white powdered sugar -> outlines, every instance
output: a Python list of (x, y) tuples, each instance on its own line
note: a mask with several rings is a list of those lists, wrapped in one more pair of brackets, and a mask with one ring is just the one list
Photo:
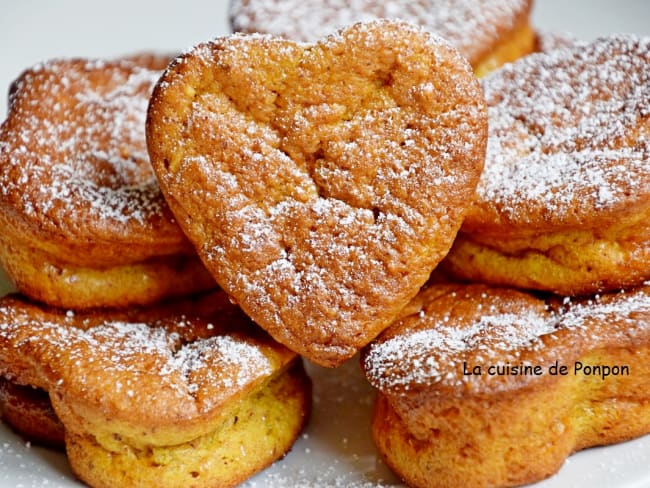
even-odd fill
[[(209, 380), (212, 385), (219, 385), (225, 389), (237, 391), (245, 386), (248, 382), (261, 376), (270, 376), (273, 371), (268, 359), (257, 346), (231, 336), (216, 336), (210, 338), (183, 345), (170, 360), (167, 366), (174, 370), (180, 371), (188, 380), (190, 393), (195, 393), (198, 389), (198, 385), (190, 380), (193, 373), (200, 371), (204, 373), (209, 372)], [(227, 374), (219, 374), (227, 371)]]
[[(363, 362), (370, 383), (384, 391), (395, 387), (410, 388), (441, 383), (458, 386), (472, 379), (463, 374), (462, 363), (470, 358), (479, 359), (489, 362), (515, 360), (526, 353), (532, 353), (531, 357), (542, 357), (546, 351), (556, 347), (557, 334), (563, 331), (590, 342), (595, 348), (602, 348), (618, 338), (631, 337), (650, 329), (650, 293), (644, 288), (636, 291), (624, 292), (595, 297), (590, 300), (573, 302), (568, 298), (561, 307), (549, 307), (510, 313), (502, 310), (496, 313), (489, 308), (470, 322), (456, 323), (449, 315), (452, 311), (437, 311), (432, 316), (420, 311), (418, 322), (425, 327), (410, 328), (390, 338), (378, 340), (370, 346)], [(458, 300), (462, 302), (463, 298), (459, 293)]]
[[(39, 364), (49, 372), (50, 381), (81, 392), (106, 388), (104, 381), (110, 377), (113, 388), (104, 392), (106, 403), (125, 396), (135, 402), (161, 403), (161, 407), (170, 403), (169, 392), (183, 401), (201, 394), (197, 407), (200, 412), (210, 410), (233, 393), (262, 378), (269, 377), (275, 370), (257, 342), (239, 335), (217, 335), (188, 341), (183, 335), (191, 321), (182, 317), (151, 323), (104, 320), (83, 329), (68, 322), (75, 320), (74, 315), (58, 321), (49, 320), (45, 317), (31, 319), (21, 314), (16, 307), (7, 306), (0, 308), (0, 342), (9, 348), (0, 357), (3, 373), (10, 376), (17, 360), (11, 358), (18, 354), (30, 363)], [(143, 382), (147, 382), (146, 393), (148, 398), (141, 398), (141, 386)]]
[(568, 328), (581, 327), (589, 323), (606, 323), (615, 320), (621, 320), (629, 326), (619, 331), (623, 334), (633, 333), (636, 328), (648, 328), (650, 324), (644, 314), (650, 313), (650, 296), (647, 288), (633, 292), (626, 292), (622, 291), (617, 294), (603, 295), (597, 295), (585, 302), (578, 302), (570, 307), (560, 315), (562, 326)]
[(370, 350), (364, 361), (365, 366), (370, 382), (382, 389), (388, 387), (401, 386), (408, 387), (413, 384), (434, 383), (442, 381), (458, 381), (457, 375), (449, 372), (455, 370), (465, 352), (470, 350), (481, 351), (487, 356), (493, 356), (502, 351), (532, 346), (540, 336), (553, 332), (557, 326), (556, 320), (530, 311), (526, 314), (499, 313), (483, 315), (468, 326), (456, 327), (446, 316), (423, 330), (399, 336), (371, 345)]
[(579, 219), (594, 212), (612, 211), (646, 200), (650, 195), (650, 127), (648, 123), (650, 111), (650, 39), (619, 35), (601, 39), (589, 44), (529, 56), (486, 77), (482, 82), (488, 106), (489, 135), (485, 169), (478, 188), (479, 205), (493, 208), (505, 221), (525, 224), (538, 219), (540, 215), (560, 221), (569, 218)]
[(233, 28), (237, 31), (269, 33), (300, 41), (314, 41), (356, 22), (364, 22), (381, 18), (402, 19), (422, 26), (448, 40), (472, 61), (500, 38), (502, 29), (509, 30), (528, 9), (529, 1), (523, 0), (392, 0), (384, 2), (365, 0), (233, 0), (230, 11)]
[(88, 225), (92, 221), (97, 228), (131, 223), (146, 227), (148, 218), (159, 218), (166, 207), (148, 159), (145, 140), (145, 120), (149, 97), (160, 73), (126, 63), (97, 61), (62, 60), (48, 62), (34, 67), (17, 80), (11, 93), (9, 117), (2, 128), (0, 151), (2, 187), (0, 197), (13, 206), (28, 219), (42, 219), (45, 226), (76, 225)]

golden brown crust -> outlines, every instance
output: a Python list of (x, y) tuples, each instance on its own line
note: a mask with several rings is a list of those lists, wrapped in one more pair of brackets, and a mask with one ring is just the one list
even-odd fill
[(650, 212), (640, 214), (632, 219), (622, 219), (617, 224), (596, 229), (567, 231), (506, 238), (478, 233), (459, 233), (449, 254), (440, 266), (452, 276), (470, 281), (502, 285), (515, 285), (522, 288), (550, 291), (562, 295), (583, 295), (636, 286), (644, 282), (649, 276), (648, 265), (650, 261)]
[[(309, 382), (295, 354), (275, 342), (255, 326), (221, 291), (198, 298), (158, 307), (107, 312), (99, 310), (84, 312), (63, 311), (34, 304), (16, 295), (4, 297), (0, 302), (0, 374), (16, 383), (35, 386), (47, 391), (56, 414), (65, 427), (66, 445), (73, 468), (83, 479), (101, 486), (120, 485), (126, 479), (165, 479), (165, 486), (187, 486), (195, 471), (208, 480), (214, 473), (239, 480), (275, 460), (290, 447), (306, 420), (309, 408)], [(255, 443), (265, 447), (264, 456), (254, 456), (228, 467), (228, 456), (241, 457), (240, 445), (221, 447), (219, 458), (212, 457), (215, 436), (232, 425), (240, 407), (252, 413), (246, 424), (254, 435), (241, 435), (244, 448), (257, 449)], [(274, 429), (263, 421), (267, 414), (279, 423)], [(152, 453), (159, 455), (157, 463), (141, 461)], [(193, 445), (198, 448), (194, 456), (190, 454)], [(238, 433), (243, 427), (232, 427)]]
[(489, 115), (489, 135), (485, 169), (477, 190), (478, 196), (463, 225), (458, 242), (447, 259), (448, 268), (461, 278), (552, 291), (564, 294), (589, 294), (639, 284), (650, 277), (650, 227), (647, 222), (650, 215), (650, 102), (645, 89), (650, 81), (650, 41), (632, 36), (611, 36), (594, 42), (532, 55), (502, 69), (483, 80)]
[(252, 318), (277, 340), (320, 364), (332, 366), (344, 361), (385, 328), (422, 285), (451, 244), (481, 170), (486, 128), (480, 91), (468, 65), (451, 47), (409, 24), (387, 21), (356, 25), (312, 46), (269, 37), (237, 35), (200, 45), (172, 63), (153, 93), (147, 124), (150, 158), (172, 210), (215, 278)]
[(513, 62), (535, 51), (536, 41), (535, 32), (530, 23), (527, 17), (520, 20), (510, 31), (501, 34), (498, 42), (496, 43), (475, 62), (473, 63), (474, 71), (477, 77), (482, 77), (507, 63)]
[[(524, 37), (513, 34), (528, 27), (533, 0), (406, 0), (387, 3), (367, 0), (354, 2), (334, 2), (326, 0), (232, 0), (230, 7), (230, 19), (234, 32), (267, 33), (299, 41), (314, 41), (358, 21), (385, 18), (399, 18), (422, 26), (427, 30), (449, 40), (470, 62), (475, 68), (479, 66), (482, 73), (532, 51), (532, 32)], [(518, 48), (513, 48), (512, 41), (520, 43)]]
[(97, 255), (95, 260), (90, 261), (95, 253), (91, 251), (74, 264), (58, 255), (56, 249), (52, 254), (42, 249), (56, 246), (42, 246), (42, 242), (29, 243), (23, 240), (24, 235), (6, 234), (0, 237), (0, 260), (16, 289), (32, 298), (54, 306), (84, 309), (99, 307), (109, 307), (113, 308), (135, 305), (151, 304), (162, 298), (189, 293), (193, 290), (204, 290), (216, 287), (216, 283), (197, 256), (193, 253), (162, 257), (146, 258), (141, 261), (124, 264), (113, 263), (107, 266), (102, 263), (109, 255)]
[[(14, 381), (42, 388), (50, 393), (56, 408), (58, 404), (72, 415), (86, 412), (98, 429), (113, 427), (124, 436), (148, 432), (150, 444), (179, 432), (205, 428), (206, 419), (218, 416), (221, 406), (249, 392), (291, 361), (296, 355), (256, 330), (244, 314), (231, 304), (223, 291), (202, 297), (200, 304), (184, 301), (160, 307), (111, 311), (93, 310), (85, 312), (62, 311), (28, 302), (17, 295), (6, 296), (0, 302), (0, 334), (2, 374)], [(57, 413), (66, 421), (57, 407)]]
[[(191, 246), (178, 227), (160, 192), (146, 153), (144, 123), (150, 93), (160, 74), (130, 61), (75, 60), (52, 60), (27, 70), (12, 84), (8, 117), (0, 128), (0, 224), (3, 229), (0, 259), (20, 290), (61, 306), (86, 307), (120, 305), (127, 303), (149, 303), (164, 296), (210, 288), (214, 283), (199, 265)], [(101, 279), (102, 270), (113, 268), (114, 276), (106, 276), (100, 288), (109, 289), (117, 298), (114, 303), (91, 285), (94, 295), (79, 296), (77, 292), (88, 272), (90, 281)], [(140, 280), (127, 277), (121, 282), (117, 273), (137, 274), (149, 259), (162, 264), (156, 277), (153, 267)], [(47, 277), (48, 267), (68, 270), (73, 276), (56, 281)], [(187, 271), (189, 279), (182, 279), (183, 272), (174, 266), (178, 261), (195, 262)], [(153, 58), (136, 60), (152, 67), (160, 62)], [(54, 290), (50, 293), (40, 293), (40, 281)], [(166, 284), (151, 283), (154, 278)]]
[[(221, 424), (215, 431), (182, 444), (153, 448), (140, 449), (114, 443), (108, 448), (92, 436), (71, 434), (66, 437), (66, 448), (72, 469), (79, 478), (94, 488), (112, 488), (116, 486), (181, 488), (211, 486), (226, 488), (237, 486), (287, 453), (305, 425), (309, 416), (311, 383), (298, 359), (287, 371), (271, 381), (259, 391), (239, 402), (223, 416)], [(123, 449), (126, 455), (120, 455)]]
[(537, 481), (557, 471), (569, 454), (586, 447), (614, 443), (650, 432), (650, 416), (648, 412), (650, 379), (647, 357), (650, 353), (650, 286), (588, 299), (542, 299), (520, 291), (477, 285), (450, 284), (427, 287), (409, 306), (409, 313), (365, 350), (362, 361), (368, 380), (381, 391), (372, 427), (379, 449), (396, 472), (414, 486), (512, 486)]
[[(444, 488), (452, 486), (495, 487), (509, 487), (532, 484), (555, 474), (562, 466), (570, 454), (583, 448), (625, 441), (648, 433), (650, 429), (650, 418), (647, 399), (642, 401), (624, 398), (616, 400), (598, 399), (578, 400), (575, 405), (569, 405), (574, 398), (566, 388), (555, 388), (548, 391), (536, 390), (512, 401), (468, 401), (462, 410), (457, 411), (455, 405), (442, 403), (431, 413), (438, 416), (438, 423), (429, 426), (432, 435), (431, 440), (416, 438), (408, 429), (385, 395), (378, 394), (373, 417), (373, 437), (386, 464), (413, 488)], [(592, 428), (583, 430), (582, 424)]]
[(27, 441), (36, 444), (63, 450), (65, 446), (64, 439), (64, 428), (53, 409), (47, 393), (41, 389), (16, 384), (0, 376), (0, 418)]

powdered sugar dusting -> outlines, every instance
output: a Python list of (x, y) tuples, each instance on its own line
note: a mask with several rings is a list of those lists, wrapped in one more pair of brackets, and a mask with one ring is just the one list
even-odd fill
[[(22, 361), (33, 365), (28, 370), (39, 376), (37, 384), (48, 390), (56, 388), (70, 389), (90, 395), (97, 389), (102, 390), (105, 403), (127, 402), (128, 408), (136, 409), (138, 405), (161, 405), (160, 415), (166, 414), (164, 407), (174, 402), (171, 398), (176, 397), (180, 403), (190, 401), (200, 413), (209, 411), (245, 387), (273, 374), (275, 368), (257, 341), (238, 334), (226, 334), (215, 331), (212, 337), (205, 331), (197, 338), (193, 319), (178, 316), (146, 323), (106, 319), (80, 328), (74, 314), (56, 319), (47, 315), (30, 318), (17, 305), (0, 306), (0, 343), (4, 344), (0, 356), (0, 372), (9, 377), (20, 372)], [(212, 326), (206, 326), (207, 331), (213, 330)], [(106, 386), (106, 381), (110, 382), (112, 388)]]
[(362, 481), (356, 480), (351, 476), (337, 473), (336, 467), (330, 467), (322, 472), (317, 474), (291, 473), (273, 473), (265, 476), (261, 482), (249, 481), (244, 484), (242, 488), (265, 488), (270, 486), (288, 488), (401, 488), (405, 485), (387, 484), (379, 482)]
[[(370, 346), (364, 360), (364, 368), (371, 383), (382, 390), (398, 387), (406, 389), (434, 384), (459, 385), (472, 380), (471, 376), (463, 375), (462, 363), (469, 358), (491, 362), (514, 362), (524, 357), (541, 358), (555, 347), (560, 332), (574, 335), (574, 342), (587, 341), (595, 347), (604, 347), (618, 337), (628, 337), (650, 329), (650, 294), (647, 287), (636, 291), (599, 296), (573, 303), (567, 298), (562, 306), (549, 305), (541, 308), (515, 311), (511, 313), (504, 309), (495, 314), (491, 307), (467, 322), (456, 322), (451, 316), (454, 310), (438, 310), (430, 314), (421, 311), (414, 324), (395, 336), (377, 341)], [(463, 299), (478, 300), (474, 295), (465, 297), (459, 292), (457, 299), (461, 308)]]
[(367, 374), (371, 383), (381, 389), (398, 386), (409, 387), (413, 384), (436, 383), (443, 381), (458, 381), (457, 375), (449, 372), (455, 370), (463, 353), (469, 350), (483, 351), (486, 356), (495, 356), (500, 351), (532, 346), (541, 336), (552, 332), (558, 323), (546, 316), (532, 312), (527, 314), (486, 314), (466, 327), (455, 327), (446, 316), (423, 330), (395, 337), (386, 341), (371, 345), (364, 362)]
[(130, 223), (144, 226), (149, 218), (161, 216), (166, 206), (149, 162), (145, 140), (145, 120), (149, 97), (160, 73), (127, 63), (96, 61), (49, 61), (34, 67), (17, 80), (11, 94), (9, 118), (2, 128), (0, 149), (2, 186), (1, 197), (29, 218), (43, 218), (45, 225), (56, 225), (65, 222), (82, 222), (86, 225), (93, 220), (98, 227)]
[(580, 301), (570, 306), (561, 313), (562, 326), (569, 328), (578, 328), (591, 323), (600, 324), (618, 320), (623, 320), (630, 328), (623, 328), (620, 332), (624, 334), (631, 333), (638, 328), (650, 328), (650, 323), (646, 314), (650, 313), (650, 295), (646, 283), (646, 288), (633, 292), (626, 292), (622, 291), (617, 294), (603, 295), (597, 295), (592, 299), (585, 301)]
[[(230, 336), (216, 336), (182, 346), (169, 361), (166, 367), (180, 371), (185, 378), (190, 378), (194, 372), (216, 369), (216, 373), (209, 379), (215, 384), (221, 385), (224, 390), (238, 390), (242, 388), (253, 379), (262, 376), (270, 376), (272, 372), (271, 364), (266, 356), (261, 352), (259, 348), (241, 339)], [(198, 385), (190, 380), (189, 391), (194, 394), (198, 389)], [(233, 371), (233, 374), (218, 374), (226, 370)]]
[(365, 22), (381, 18), (400, 19), (420, 25), (448, 40), (472, 61), (499, 39), (499, 31), (513, 26), (521, 16), (527, 12), (529, 2), (525, 0), (394, 0), (383, 2), (364, 0), (234, 0), (231, 5), (231, 19), (235, 31), (270, 33), (301, 41), (314, 41), (356, 22)]
[(601, 39), (589, 44), (529, 56), (490, 75), (482, 81), (488, 106), (489, 136), (485, 170), (478, 188), (479, 205), (491, 208), (505, 220), (526, 223), (538, 221), (541, 214), (547, 220), (580, 219), (596, 210), (600, 212), (621, 208), (648, 199), (650, 189), (650, 39), (619, 35)]

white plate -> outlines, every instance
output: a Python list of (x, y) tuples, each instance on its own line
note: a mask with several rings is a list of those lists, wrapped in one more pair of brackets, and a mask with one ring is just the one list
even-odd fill
[[(178, 52), (199, 41), (227, 33), (227, 0), (185, 0), (178, 2), (167, 0), (88, 2), (83, 0), (4, 2), (0, 15), (0, 92), (25, 68), (38, 61), (59, 56), (113, 56), (148, 49), (165, 52)], [(308, 365), (314, 384), (314, 409), (310, 425), (288, 456), (246, 483), (247, 488), (294, 488), (329, 487), (370, 488), (402, 486), (378, 458), (370, 437), (369, 424), (373, 393), (361, 375), (356, 358), (334, 371)], [(534, 25), (545, 30), (569, 31), (586, 40), (611, 32), (632, 32), (650, 36), (650, 1), (641, 0), (537, 0), (534, 15)], [(535, 488), (563, 488), (588, 486), (592, 488), (638, 488), (650, 486), (650, 436), (617, 445), (586, 450), (571, 457), (559, 473), (550, 479), (535, 485)], [(70, 487), (81, 486), (70, 472), (64, 454), (28, 445), (4, 426), (0, 426), (0, 487)], [(0, 295), (10, 290), (6, 280), (0, 272)], [(0, 93), (0, 113), (6, 111), (6, 97)]]

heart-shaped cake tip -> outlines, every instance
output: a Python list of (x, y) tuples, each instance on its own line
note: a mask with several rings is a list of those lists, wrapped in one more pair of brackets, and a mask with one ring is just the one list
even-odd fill
[(150, 104), (147, 123), (148, 149), (162, 190), (179, 223), (222, 288), (264, 329), (281, 343), (321, 365), (335, 366), (353, 355), (390, 324), (419, 289), (449, 249), (475, 193), (485, 156), (487, 124), (484, 97), (467, 61), (444, 40), (402, 21), (381, 20), (354, 25), (311, 45), (259, 35), (236, 35), (201, 44), (174, 61), (159, 81)]

